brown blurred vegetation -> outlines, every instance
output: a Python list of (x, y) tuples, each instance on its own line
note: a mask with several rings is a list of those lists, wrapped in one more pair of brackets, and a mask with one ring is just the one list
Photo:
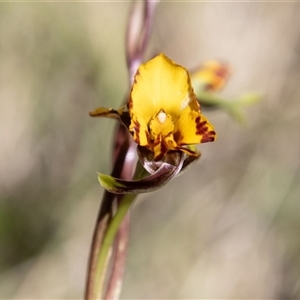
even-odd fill
[[(205, 113), (217, 129), (218, 137), (217, 143), (201, 145), (202, 159), (185, 174), (179, 177), (158, 192), (141, 196), (132, 210), (130, 250), (122, 297), (126, 299), (245, 298), (300, 298), (300, 173), (299, 169), (300, 137), (300, 35), (299, 3), (245, 3), (174, 3), (163, 2), (158, 6), (153, 34), (148, 51), (149, 56), (162, 51), (178, 63), (191, 68), (208, 59), (216, 58), (229, 62), (235, 71), (222, 96), (233, 98), (245, 92), (259, 92), (264, 96), (262, 102), (246, 109), (248, 124), (238, 124), (223, 111), (209, 111)], [(0, 213), (0, 298), (27, 299), (55, 299), (82, 298), (88, 254), (92, 232), (103, 190), (98, 186), (96, 172), (110, 172), (110, 148), (114, 121), (88, 118), (88, 112), (98, 106), (118, 107), (126, 94), (128, 81), (126, 70), (124, 36), (130, 3), (37, 3), (0, 3)]]

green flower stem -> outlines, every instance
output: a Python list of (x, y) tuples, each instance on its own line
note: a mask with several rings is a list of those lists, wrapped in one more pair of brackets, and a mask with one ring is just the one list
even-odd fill
[(119, 227), (137, 195), (138, 194), (128, 194), (124, 196), (124, 197), (115, 215), (111, 221), (108, 228), (103, 240), (102, 246), (99, 253), (96, 266), (95, 284), (94, 286), (96, 290), (95, 296), (96, 295), (95, 299), (101, 299), (103, 290), (104, 277), (104, 273), (107, 260), (112, 245)]
[(197, 96), (199, 99), (201, 103), (209, 105), (217, 106), (226, 107), (229, 105), (249, 105), (253, 104), (257, 102), (261, 99), (261, 95), (257, 93), (249, 93), (241, 95), (240, 97), (234, 100), (229, 100), (221, 97), (209, 92), (199, 91), (195, 90), (197, 91)]
[(245, 123), (245, 117), (242, 108), (246, 106), (251, 105), (256, 103), (262, 99), (262, 95), (258, 93), (249, 93), (243, 94), (239, 97), (231, 100), (220, 97), (213, 93), (203, 91), (200, 86), (195, 83), (195, 91), (201, 105), (206, 105), (212, 107), (221, 108), (225, 110), (237, 121), (241, 123)]
[(129, 236), (129, 222), (130, 216), (129, 211), (125, 216), (120, 226), (116, 235), (113, 247), (114, 254), (112, 262), (111, 271), (104, 296), (103, 298), (106, 300), (116, 299), (120, 299), (120, 296), (125, 269), (126, 261), (126, 255), (128, 250)]
[[(116, 213), (109, 224), (106, 232), (103, 239), (101, 247), (99, 251), (97, 260), (96, 264), (95, 277), (95, 284), (93, 285), (94, 289), (93, 295), (94, 295), (93, 299), (101, 299), (103, 292), (104, 281), (106, 270), (106, 266), (110, 255), (110, 251), (114, 241), (119, 228), (123, 220), (138, 194), (126, 194), (121, 201)], [(138, 161), (135, 174), (133, 179), (140, 179), (144, 176), (146, 172)]]

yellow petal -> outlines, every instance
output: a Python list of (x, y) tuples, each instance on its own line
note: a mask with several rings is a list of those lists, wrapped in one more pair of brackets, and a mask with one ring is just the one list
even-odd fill
[(166, 136), (173, 132), (174, 128), (174, 124), (173, 123), (172, 118), (169, 114), (167, 115), (162, 109), (157, 115), (152, 118), (149, 124), (150, 134), (151, 140), (155, 140), (159, 135)]
[(142, 146), (145, 146), (149, 144), (149, 138), (148, 127), (146, 123), (143, 119), (139, 119), (139, 120), (135, 117), (134, 116), (131, 120), (131, 123), (129, 127), (129, 130), (132, 134), (133, 138), (136, 143)]
[(213, 127), (205, 117), (198, 112), (192, 111), (190, 113), (184, 114), (179, 118), (175, 126), (174, 139), (179, 146), (192, 144), (203, 143), (207, 142), (214, 141), (216, 137), (216, 134)]
[(188, 71), (184, 68), (176, 64), (163, 54), (161, 54), (146, 63), (141, 65), (136, 73), (134, 83), (131, 91), (129, 103), (130, 116), (135, 115), (138, 119), (143, 118), (146, 123), (150, 122), (151, 118), (156, 115), (159, 111), (163, 110), (166, 114), (170, 114), (173, 118), (175, 123), (185, 108), (192, 110), (199, 110), (199, 105), (190, 83), (190, 79)]

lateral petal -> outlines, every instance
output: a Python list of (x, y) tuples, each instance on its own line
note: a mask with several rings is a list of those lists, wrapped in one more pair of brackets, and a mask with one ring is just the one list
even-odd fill
[(216, 137), (216, 134), (213, 127), (205, 117), (197, 111), (192, 111), (189, 113), (181, 115), (176, 124), (175, 128), (174, 139), (178, 145), (185, 145), (202, 143), (214, 141)]

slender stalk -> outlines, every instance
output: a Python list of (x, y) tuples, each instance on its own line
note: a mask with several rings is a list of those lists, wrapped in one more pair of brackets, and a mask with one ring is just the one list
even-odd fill
[(119, 299), (121, 291), (122, 283), (125, 270), (126, 257), (128, 245), (129, 235), (129, 222), (130, 220), (129, 215), (129, 211), (124, 218), (120, 226), (115, 240), (114, 251), (113, 264), (110, 278), (108, 284), (104, 299), (109, 300), (115, 299)]
[[(105, 204), (100, 211), (98, 220), (93, 239), (89, 265), (85, 299), (89, 300), (102, 299), (102, 297), (107, 298), (107, 293), (113, 293), (116, 295), (118, 294), (112, 290), (118, 290), (118, 286), (115, 285), (116, 281), (111, 282), (111, 280), (115, 278), (114, 272), (118, 272), (119, 274), (123, 274), (125, 262), (125, 258), (123, 264), (116, 265), (116, 268), (113, 268), (110, 280), (108, 284), (108, 289), (106, 295), (104, 292), (104, 282), (111, 253), (112, 246), (117, 232), (120, 225), (122, 230), (118, 236), (122, 238), (119, 242), (128, 235), (128, 226), (121, 226), (122, 222), (135, 198), (136, 198), (137, 194), (120, 195), (119, 202), (115, 215), (110, 214), (112, 203), (116, 196), (115, 194), (108, 193), (103, 197), (107, 200), (112, 200), (111, 205), (108, 210)], [(146, 173), (143, 167), (138, 162), (133, 178), (138, 179), (142, 178)], [(127, 246), (125, 242), (123, 252), (125, 254)], [(107, 214), (103, 214), (103, 207), (107, 212)]]
[[(110, 216), (109, 213), (107, 213), (100, 218), (100, 213), (98, 219), (98, 220), (96, 224), (92, 241), (90, 256), (89, 260), (87, 278), (85, 294), (85, 299), (95, 299), (94, 292), (97, 288), (95, 281), (96, 269), (96, 264), (99, 253), (100, 246), (102, 243), (103, 238), (107, 229), (108, 224)], [(110, 196), (108, 193), (106, 194)]]
[(128, 194), (123, 197), (122, 201), (115, 215), (112, 219), (107, 230), (102, 243), (101, 248), (99, 252), (97, 261), (96, 265), (95, 276), (94, 291), (93, 295), (94, 295), (93, 299), (101, 299), (103, 291), (103, 285), (105, 273), (107, 258), (116, 235), (121, 224), (129, 209), (137, 195), (135, 194)]
[(137, 69), (143, 60), (143, 56), (151, 34), (153, 25), (155, 9), (159, 1), (146, 0), (144, 1), (135, 1), (132, 6), (128, 23), (126, 35), (126, 55), (127, 63), (129, 74), (130, 83), (132, 83), (134, 75)]

